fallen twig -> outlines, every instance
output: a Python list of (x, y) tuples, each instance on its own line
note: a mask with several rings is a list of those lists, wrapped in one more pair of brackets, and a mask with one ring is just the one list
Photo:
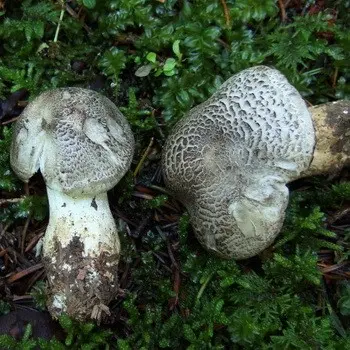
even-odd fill
[(154, 137), (152, 137), (149, 143), (149, 144), (141, 158), (141, 159), (138, 164), (133, 174), (134, 176), (135, 177), (136, 177), (142, 166), (144, 162), (149, 154), (154, 141)]
[(31, 217), (31, 215), (29, 215), (26, 220), (25, 224), (22, 231), (21, 240), (21, 254), (25, 253), (24, 252), (24, 248), (26, 235), (30, 221)]
[(335, 70), (334, 73), (332, 77), (332, 88), (335, 88), (337, 84), (338, 72), (339, 71), (337, 66), (336, 68), (335, 66)]
[(223, 7), (225, 19), (226, 25), (228, 27), (230, 27), (230, 21), (231, 23), (230, 18), (229, 11), (225, 0), (221, 0), (221, 3)]
[(7, 283), (12, 283), (34, 272), (44, 267), (43, 263), (39, 263), (37, 264), (32, 266), (26, 269), (16, 273), (7, 278)]
[(5, 204), (16, 203), (20, 202), (26, 197), (21, 197), (19, 198), (14, 198), (4, 199), (0, 199), (0, 206)]
[(18, 115), (17, 117), (15, 117), (1, 123), (1, 125), (6, 125), (16, 121), (19, 117)]
[(284, 2), (283, 0), (278, 0), (278, 4), (280, 9), (281, 17), (281, 21), (284, 22), (288, 19), (287, 18)]
[[(79, 14), (77, 14), (67, 3), (66, 8), (66, 10), (70, 16), (71, 15), (74, 18), (79, 19)], [(83, 26), (85, 30), (89, 33), (91, 32), (91, 28), (89, 27), (84, 23), (83, 22)]]
[(41, 232), (43, 233), (37, 235), (31, 239), (31, 240), (28, 244), (25, 250), (25, 252), (27, 252), (33, 249), (37, 243), (44, 234), (44, 232)]

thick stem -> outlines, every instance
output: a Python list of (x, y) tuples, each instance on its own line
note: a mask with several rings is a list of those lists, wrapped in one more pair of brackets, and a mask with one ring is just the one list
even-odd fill
[(309, 108), (311, 114), (316, 134), (316, 144), (312, 161), (309, 169), (302, 173), (300, 177), (320, 175), (323, 174), (335, 174), (340, 171), (343, 167), (350, 166), (350, 101), (341, 100), (334, 102), (319, 105)]
[(48, 188), (48, 193), (50, 208), (50, 219), (44, 239), (44, 248), (43, 252), (51, 294), (49, 298), (48, 307), (52, 315), (59, 315), (64, 312), (77, 319), (99, 318), (101, 311), (108, 311), (107, 305), (115, 296), (118, 290), (117, 279), (117, 271), (120, 249), (120, 245), (115, 223), (110, 210), (106, 193), (99, 194), (94, 197), (90, 196), (74, 198)]
[(55, 238), (58, 238), (63, 249), (70, 244), (74, 237), (80, 239), (84, 246), (83, 256), (93, 256), (100, 255), (102, 251), (119, 254), (120, 246), (115, 222), (110, 210), (107, 195), (107, 193), (102, 193), (95, 196), (89, 196), (78, 198), (73, 198), (60, 192), (52, 190), (49, 187), (47, 190), (50, 208), (50, 219), (45, 236), (44, 247), (44, 255), (50, 255), (54, 245)]

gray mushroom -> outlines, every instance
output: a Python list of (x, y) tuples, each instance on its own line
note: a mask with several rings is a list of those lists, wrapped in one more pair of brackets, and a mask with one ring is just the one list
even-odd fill
[(129, 168), (132, 159), (134, 147), (134, 139), (126, 119), (111, 101), (97, 92), (79, 88), (64, 88), (45, 92), (30, 103), (24, 110), (15, 127), (11, 151), (11, 163), (13, 170), (26, 183), (39, 168), (46, 182), (50, 209), (50, 217), (43, 244), (43, 260), (45, 264), (50, 289), (49, 293), (48, 308), (52, 316), (57, 316), (64, 312), (77, 319), (100, 318), (103, 312), (109, 313), (107, 305), (116, 295), (118, 288), (117, 275), (120, 247), (116, 226), (108, 204), (107, 191), (116, 185)]
[[(311, 114), (301, 96), (279, 71), (263, 66), (258, 66), (243, 71), (228, 79), (213, 96), (200, 105), (194, 108), (178, 122), (169, 136), (164, 147), (162, 162), (163, 172), (166, 185), (187, 208), (196, 237), (206, 249), (224, 258), (244, 259), (254, 256), (266, 248), (274, 241), (282, 226), (289, 196), (287, 183), (300, 177), (329, 171), (331, 165), (323, 162), (320, 166), (314, 152), (316, 137)], [(335, 142), (335, 137), (330, 137), (327, 146), (316, 147), (318, 157), (330, 152)], [(343, 156), (342, 165), (349, 161), (349, 157)], [(321, 125), (326, 117), (322, 117), (316, 126)]]

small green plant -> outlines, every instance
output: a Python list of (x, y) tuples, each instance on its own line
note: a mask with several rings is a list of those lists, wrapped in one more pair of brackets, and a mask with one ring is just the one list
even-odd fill
[(86, 8), (91, 9), (93, 9), (96, 5), (96, 0), (80, 0), (77, 2), (83, 4)]
[(12, 137), (12, 129), (7, 127), (5, 127), (0, 130), (0, 190), (15, 191), (19, 186), (19, 182), (12, 170), (10, 166), (10, 158), (9, 154)]
[(45, 310), (46, 306), (47, 297), (46, 294), (46, 283), (43, 281), (38, 281), (32, 288), (30, 294), (33, 298), (35, 302), (36, 306), (39, 310)]
[(349, 316), (350, 314), (350, 286), (349, 282), (346, 281), (341, 284), (340, 296), (341, 295), (338, 301), (338, 306), (341, 314), (345, 316)]
[(0, 210), (0, 220), (7, 221), (12, 221), (18, 219), (28, 218), (30, 216), (38, 221), (42, 221), (47, 217), (48, 213), (48, 202), (45, 196), (30, 195), (22, 198), (18, 198), (14, 203), (10, 202)]
[(0, 300), (0, 315), (5, 315), (9, 313), (11, 309), (9, 303), (6, 302), (2, 300)]
[(175, 75), (178, 71), (176, 67), (181, 66), (182, 54), (180, 51), (180, 40), (176, 40), (172, 45), (173, 53), (176, 55), (177, 59), (173, 58), (168, 58), (163, 62), (157, 61), (157, 54), (154, 52), (150, 52), (146, 55), (146, 59), (149, 63), (140, 67), (134, 74), (139, 77), (143, 77), (148, 76), (154, 69), (154, 76), (158, 77), (162, 74), (169, 77)]
[(26, 327), (24, 334), (21, 340), (19, 341), (12, 337), (8, 335), (0, 335), (0, 347), (4, 349), (15, 350), (19, 349), (28, 350), (35, 349), (37, 345), (37, 342), (31, 338), (32, 332), (32, 327), (29, 323)]
[(136, 97), (135, 89), (131, 88), (128, 91), (128, 106), (119, 108), (124, 114), (131, 125), (142, 131), (146, 131), (154, 129), (156, 127), (157, 123), (154, 116), (150, 110), (146, 109), (140, 109), (139, 104)]
[(168, 196), (166, 195), (161, 195), (154, 197), (154, 198), (147, 201), (147, 206), (152, 209), (161, 207), (168, 199)]
[(65, 345), (70, 348), (75, 348), (92, 349), (100, 347), (98, 346), (106, 345), (111, 335), (111, 331), (98, 329), (98, 327), (93, 323), (80, 323), (75, 321), (71, 319), (66, 315), (62, 315), (59, 319), (60, 324), (66, 332), (67, 336), (65, 341)]
[(39, 339), (33, 339), (32, 334), (32, 328), (31, 324), (27, 324), (23, 338), (19, 341), (9, 335), (0, 335), (0, 347), (3, 349), (15, 350), (19, 349), (28, 350), (39, 348), (45, 350), (83, 349), (85, 350), (102, 349), (109, 349), (109, 345), (107, 344), (111, 335), (110, 331), (99, 330), (94, 323), (79, 323), (70, 319), (66, 315), (62, 315), (59, 320), (60, 324), (67, 333), (67, 337), (63, 343), (53, 338), (51, 340)]

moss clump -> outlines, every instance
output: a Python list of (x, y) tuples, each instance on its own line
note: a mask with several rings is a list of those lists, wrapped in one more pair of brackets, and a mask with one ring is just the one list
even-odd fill
[[(66, 342), (32, 339), (30, 326), (20, 344), (9, 336), (0, 336), (0, 347), (10, 348), (75, 349), (117, 348), (122, 349), (223, 349), (231, 346), (240, 349), (350, 349), (349, 318), (348, 260), (350, 253), (350, 238), (348, 210), (350, 199), (349, 177), (345, 174), (334, 180), (318, 179), (294, 184), (284, 228), (276, 243), (259, 257), (238, 263), (209, 256), (197, 243), (180, 206), (162, 192), (159, 170), (160, 150), (169, 129), (190, 108), (208, 98), (226, 78), (245, 68), (259, 64), (275, 66), (281, 70), (309, 102), (313, 104), (350, 97), (349, 79), (350, 69), (349, 1), (290, 1), (285, 20), (281, 20), (282, 13), (275, 0), (224, 0), (220, 1), (74, 0), (67, 2), (46, 0), (0, 1), (0, 188), (1, 194), (0, 221), (6, 224), (0, 229), (11, 230), (11, 240), (0, 237), (1, 249), (21, 246), (23, 218), (28, 221), (25, 245), (43, 228), (47, 214), (43, 180), (37, 176), (26, 191), (10, 170), (9, 153), (12, 121), (20, 112), (23, 101), (11, 102), (16, 92), (21, 91), (22, 99), (31, 99), (46, 89), (74, 85), (100, 90), (120, 106), (131, 124), (138, 143), (133, 168), (136, 178), (130, 173), (110, 195), (111, 206), (120, 227), (123, 253), (120, 269), (121, 296), (112, 304), (108, 331), (91, 324), (79, 324), (63, 316), (60, 323), (67, 332)], [(13, 306), (9, 293), (15, 293), (18, 284), (0, 288), (0, 295)], [(31, 291), (41, 306), (45, 298), (39, 285)], [(26, 262), (37, 262), (33, 252), (29, 249), (25, 254)]]

